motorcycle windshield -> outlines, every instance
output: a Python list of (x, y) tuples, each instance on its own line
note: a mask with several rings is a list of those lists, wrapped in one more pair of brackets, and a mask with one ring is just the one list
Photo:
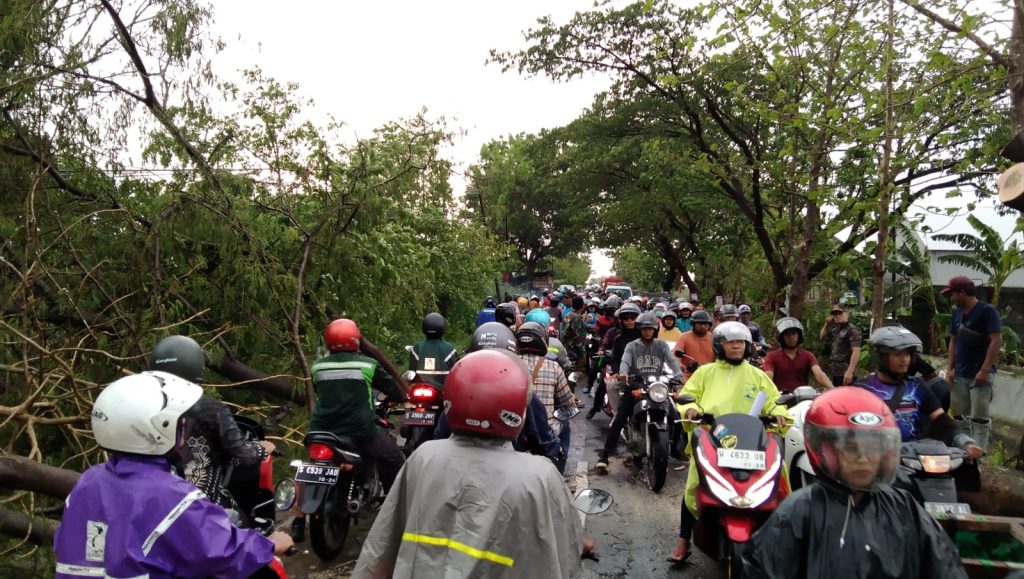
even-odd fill
[(765, 451), (768, 445), (768, 439), (760, 419), (744, 414), (728, 414), (716, 418), (712, 433), (718, 447), (731, 448), (743, 450)]

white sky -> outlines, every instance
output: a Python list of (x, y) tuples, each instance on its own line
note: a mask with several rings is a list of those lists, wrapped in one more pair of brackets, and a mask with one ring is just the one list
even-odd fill
[[(213, 58), (216, 72), (224, 79), (232, 79), (238, 69), (258, 66), (275, 79), (299, 83), (301, 95), (313, 98), (316, 104), (310, 115), (323, 121), (328, 114), (345, 123), (356, 136), (367, 136), (384, 122), (412, 116), (425, 107), (431, 119), (443, 117), (457, 134), (454, 145), (446, 151), (461, 173), (476, 159), (483, 143), (509, 135), (563, 125), (574, 119), (608, 83), (607, 79), (592, 77), (556, 84), (545, 77), (527, 78), (514, 71), (502, 73), (498, 65), (485, 65), (489, 49), (514, 50), (524, 46), (522, 33), (533, 26), (539, 16), (550, 15), (559, 23), (568, 20), (575, 12), (593, 8), (592, 0), (542, 0), (496, 1), (445, 0), (419, 1), (377, 0), (371, 2), (297, 0), (285, 3), (265, 0), (218, 0), (215, 4), (215, 32), (228, 43), (225, 51)], [(935, 229), (945, 233), (971, 231), (964, 218), (934, 217), (927, 221)], [(1014, 217), (999, 218), (991, 208), (978, 215), (1007, 235), (1013, 229)], [(592, 256), (592, 272), (601, 276), (610, 272), (611, 260), (597, 251)], [(458, 174), (451, 181), (457, 195), (464, 191), (465, 180)]]

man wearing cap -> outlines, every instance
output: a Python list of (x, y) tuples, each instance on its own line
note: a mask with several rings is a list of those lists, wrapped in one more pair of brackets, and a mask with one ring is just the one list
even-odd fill
[(839, 303), (832, 307), (830, 315), (827, 319), (820, 333), (820, 340), (831, 339), (830, 372), (831, 382), (836, 386), (853, 384), (856, 370), (859, 360), (862, 342), (862, 336), (860, 330), (849, 321), (848, 315)]
[(743, 304), (738, 307), (739, 321), (748, 327), (751, 333), (752, 337), (754, 343), (761, 346), (762, 348), (768, 346), (758, 323), (752, 320), (752, 311), (749, 305)]
[(993, 392), (993, 380), (996, 371), (995, 361), (1001, 345), (1001, 321), (998, 311), (991, 305), (978, 299), (975, 283), (967, 276), (954, 276), (941, 291), (956, 306), (952, 313), (948, 354), (947, 379), (952, 381), (951, 409), (955, 419), (963, 431), (976, 440), (979, 446), (986, 450), (991, 426), (989, 407)]

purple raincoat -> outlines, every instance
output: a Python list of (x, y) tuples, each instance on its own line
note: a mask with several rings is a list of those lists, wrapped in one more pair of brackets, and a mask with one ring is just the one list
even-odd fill
[(112, 453), (109, 461), (89, 468), (81, 477), (68, 497), (62, 522), (55, 533), (56, 578), (102, 577), (123, 578), (150, 577), (248, 577), (273, 559), (273, 543), (255, 531), (234, 527), (221, 507), (210, 501), (190, 483), (172, 474), (169, 461), (161, 457), (145, 457)]

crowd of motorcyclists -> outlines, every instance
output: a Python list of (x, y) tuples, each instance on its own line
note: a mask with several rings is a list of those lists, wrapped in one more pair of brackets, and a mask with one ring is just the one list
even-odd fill
[[(814, 401), (804, 423), (807, 450), (817, 482), (788, 498), (763, 524), (741, 556), (747, 577), (966, 577), (951, 540), (917, 502), (890, 486), (901, 442), (928, 436), (962, 449), (975, 461), (985, 454), (981, 445), (948, 414), (949, 388), (921, 358), (922, 340), (899, 325), (877, 328), (867, 342), (876, 371), (857, 379), (861, 335), (837, 303), (819, 336), (833, 345), (828, 373), (804, 345), (805, 329), (800, 320), (785, 315), (773, 323), (773, 350), (750, 305), (721, 304), (710, 310), (697, 301), (552, 292), (485, 299), (465, 354), (445, 340), (446, 319), (434, 312), (423, 319), (424, 340), (409, 348), (408, 370), (443, 393), (444, 409), (426, 441), (406, 457), (373, 409), (378, 391), (399, 405), (407, 400), (407, 386), (375, 352), (368, 356), (360, 327), (351, 319), (332, 320), (322, 333), (327, 353), (310, 367), (317, 401), (308, 428), (352, 440), (363, 459), (375, 465), (386, 495), (356, 565), (353, 577), (574, 576), (595, 545), (584, 535), (564, 478), (571, 426), (559, 410), (584, 406), (576, 391), (594, 396), (585, 419), (592, 420), (612, 397), (618, 402), (595, 464), (597, 474), (608, 474), (624, 428), (640, 398), (632, 394), (647, 377), (665, 377), (670, 389), (670, 451), (686, 470), (692, 451), (689, 437), (704, 415), (764, 414), (768, 428), (783, 432), (793, 418), (779, 398), (809, 384), (826, 391)], [(55, 541), (58, 577), (246, 576), (282, 572), (279, 557), (305, 538), (305, 517), (297, 511), (289, 533), (264, 534), (234, 525), (226, 513), (238, 507), (220, 485), (221, 465), (259, 462), (276, 450), (272, 443), (243, 441), (226, 406), (201, 390), (206, 354), (190, 337), (173, 336), (154, 347), (148, 371), (116, 380), (101, 392), (92, 411), (93, 431), (111, 459), (86, 471), (70, 496)], [(678, 539), (667, 560), (678, 565), (690, 558), (700, 475), (692, 464), (688, 469)]]

